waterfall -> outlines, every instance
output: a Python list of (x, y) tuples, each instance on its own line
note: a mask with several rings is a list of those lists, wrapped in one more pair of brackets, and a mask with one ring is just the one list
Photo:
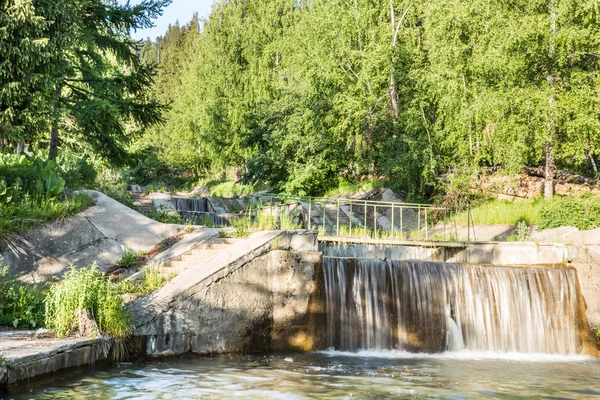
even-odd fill
[(562, 355), (580, 354), (580, 339), (576, 328), (577, 312), (577, 292), (575, 271), (569, 268), (481, 266), (417, 261), (388, 261), (357, 259), (330, 258), (324, 257), (323, 264), (327, 306), (328, 345), (338, 350), (387, 349), (433, 352), (465, 350), (480, 351), (562, 354)]

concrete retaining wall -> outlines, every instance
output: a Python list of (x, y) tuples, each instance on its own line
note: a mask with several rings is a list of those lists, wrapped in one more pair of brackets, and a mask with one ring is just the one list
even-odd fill
[(219, 255), (181, 274), (156, 293), (135, 301), (129, 306), (135, 315), (137, 351), (147, 355), (169, 355), (190, 352), (201, 354), (272, 351), (277, 350), (310, 350), (323, 347), (325, 330), (316, 328), (325, 325), (325, 305), (319, 284), (321, 254), (316, 251), (316, 233), (308, 231), (283, 232), (274, 231), (258, 233), (228, 248), (226, 254)]
[(2, 335), (2, 353), (6, 360), (4, 365), (0, 365), (0, 395), (10, 387), (22, 382), (27, 383), (30, 379), (44, 376), (71, 368), (88, 366), (105, 361), (109, 358), (114, 341), (111, 337), (101, 337), (94, 339), (37, 339), (33, 337), (13, 338), (9, 339)]

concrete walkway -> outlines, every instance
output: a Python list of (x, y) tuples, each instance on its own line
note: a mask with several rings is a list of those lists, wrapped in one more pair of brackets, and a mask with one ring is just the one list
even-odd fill
[(108, 359), (114, 339), (108, 337), (90, 338), (66, 338), (62, 339), (37, 337), (35, 331), (5, 331), (0, 333), (0, 354), (5, 359), (0, 366), (0, 392), (8, 386), (37, 376), (68, 368), (90, 365)]
[(69, 218), (43, 225), (30, 231), (23, 235), (7, 239), (5, 243), (0, 245), (0, 252), (13, 275), (25, 281), (43, 281), (55, 276), (62, 276), (69, 265), (80, 267), (96, 261), (101, 268), (105, 269), (115, 264), (125, 250), (136, 251), (145, 251), (164, 240), (175, 235), (182, 230), (182, 226), (157, 222), (133, 210), (100, 192), (99, 191), (84, 191), (96, 204)]

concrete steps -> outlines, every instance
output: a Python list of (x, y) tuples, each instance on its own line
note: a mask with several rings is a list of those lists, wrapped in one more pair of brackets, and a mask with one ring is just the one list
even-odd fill
[(196, 246), (191, 250), (181, 256), (179, 260), (173, 260), (163, 267), (166, 273), (171, 273), (178, 274), (204, 261), (224, 251), (234, 244), (244, 239), (226, 238), (213, 238), (208, 241), (200, 244)]
[(137, 211), (145, 215), (147, 215), (154, 210), (153, 199), (148, 196), (146, 196), (144, 192), (130, 191), (130, 194), (133, 200), (133, 208)]

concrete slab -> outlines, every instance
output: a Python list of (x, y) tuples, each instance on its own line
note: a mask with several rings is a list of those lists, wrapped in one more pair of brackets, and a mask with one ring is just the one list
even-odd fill
[(114, 239), (127, 248), (133, 251), (142, 251), (147, 250), (159, 242), (178, 233), (181, 227), (177, 225), (159, 223), (137, 212), (99, 192), (86, 190), (85, 192), (96, 202), (95, 206), (90, 208), (82, 213), (105, 237)]
[(0, 383), (5, 386), (14, 384), (37, 376), (52, 373), (64, 369), (93, 364), (108, 358), (114, 340), (109, 337), (87, 338), (67, 338), (61, 339), (36, 337), (35, 331), (19, 331), (17, 332), (0, 332), (0, 352), (6, 360), (7, 367), (0, 366)]
[(154, 207), (158, 210), (162, 212), (164, 211), (175, 210), (175, 209), (171, 200), (171, 196), (169, 194), (165, 193), (158, 192), (154, 192), (149, 195), (152, 200)]

